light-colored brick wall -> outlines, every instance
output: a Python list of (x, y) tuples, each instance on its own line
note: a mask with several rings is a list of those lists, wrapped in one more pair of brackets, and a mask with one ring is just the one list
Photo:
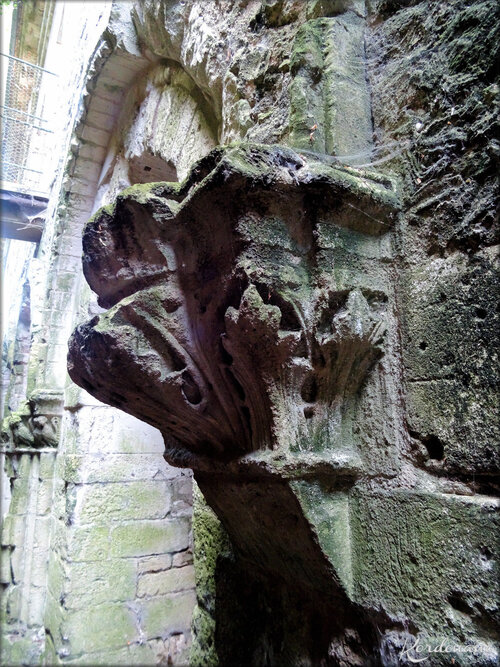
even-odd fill
[[(54, 574), (50, 578), (51, 613), (45, 620), (60, 659), (65, 663), (115, 664), (120, 662), (154, 664), (169, 657), (177, 664), (185, 663), (194, 598), (194, 579), (191, 543), (191, 475), (168, 466), (162, 458), (163, 440), (156, 430), (132, 418), (95, 402), (81, 407), (64, 419), (62, 448), (59, 452), (57, 475), (60, 485), (55, 531), (59, 536), (50, 555), (49, 571)], [(64, 439), (65, 428), (72, 434)]]
[(8, 441), (6, 455), (13, 493), (2, 536), (2, 584), (7, 588), (3, 600), (2, 660), (8, 664), (156, 664), (186, 664), (190, 642), (190, 623), (195, 602), (191, 528), (192, 482), (190, 472), (172, 468), (163, 460), (163, 439), (158, 431), (115, 409), (101, 404), (68, 381), (66, 370), (67, 338), (77, 322), (99, 309), (83, 278), (81, 260), (81, 230), (101, 200), (105, 163), (110, 161), (112, 138), (120, 123), (133, 124), (123, 114), (123, 101), (133, 93), (136, 77), (151, 67), (151, 63), (103, 40), (95, 47), (108, 19), (110, 3), (93, 3), (82, 17), (80, 3), (60, 3), (55, 12), (54, 27), (47, 58), (54, 70), (54, 40), (67, 23), (83, 23), (85, 43), (67, 44), (67, 58), (74, 61), (66, 68), (59, 101), (60, 130), (56, 142), (61, 155), (38, 256), (39, 280), (44, 286), (42, 299), (32, 306), (40, 311), (34, 318), (28, 376), (27, 398), (40, 389), (60, 392), (62, 413), (57, 446), (41, 451), (34, 444), (21, 451), (17, 442)]

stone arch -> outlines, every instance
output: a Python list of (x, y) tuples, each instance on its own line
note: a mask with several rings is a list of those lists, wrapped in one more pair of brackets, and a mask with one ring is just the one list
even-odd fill
[(163, 181), (180, 181), (186, 176), (193, 163), (208, 153), (218, 142), (219, 126), (214, 111), (192, 78), (175, 62), (163, 61), (143, 69), (125, 92), (122, 108), (113, 128), (99, 184), (99, 204), (109, 203), (118, 192), (133, 184)]

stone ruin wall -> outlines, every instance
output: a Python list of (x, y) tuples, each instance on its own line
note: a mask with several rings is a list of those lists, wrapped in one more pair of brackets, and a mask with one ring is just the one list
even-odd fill
[[(499, 91), (493, 75), (498, 34), (494, 3), (358, 1), (151, 2), (116, 4), (89, 82), (90, 91), (67, 171), (72, 180), (60, 212), (55, 244), (61, 252), (54, 265), (46, 326), (56, 331), (54, 298), (71, 294), (75, 314), (56, 335), (61, 347), (47, 346), (50, 358), (31, 352), (41, 366), (35, 388), (51, 388), (27, 405), (22, 421), (37, 439), (37, 411), (47, 419), (35, 447), (46, 446), (48, 428), (58, 449), (20, 456), (13, 489), (40, 477), (32, 462), (55, 464), (55, 500), (37, 515), (51, 525), (49, 569), (25, 586), (40, 590), (42, 611), (28, 623), (11, 603), (9, 621), (47, 630), (53, 658), (157, 663), (168, 654), (183, 665), (193, 605), (193, 568), (189, 561), (190, 477), (160, 463), (161, 436), (70, 385), (47, 379), (51, 364), (63, 364), (62, 347), (74, 324), (90, 319), (71, 339), (70, 375), (93, 395), (161, 429), (169, 462), (190, 468), (212, 510), (197, 489), (194, 516), (196, 598), (190, 664), (396, 664), (401, 649), (419, 637), (473, 645), (462, 664), (496, 664), (498, 632), (498, 524), (494, 330), (498, 145), (494, 130)], [(28, 522), (11, 509), (4, 546), (15, 558)], [(83, 576), (108, 583), (99, 602), (77, 590)], [(100, 306), (77, 271), (81, 226), (103, 204), (84, 231), (84, 270)], [(14, 599), (27, 568), (7, 573), (7, 599)], [(19, 426), (10, 424), (11, 438), (19, 449)], [(24, 514), (35, 515), (33, 490)], [(153, 181), (178, 181), (180, 185), (148, 186)], [(431, 664), (448, 664), (438, 654)]]
[[(66, 147), (68, 158), (52, 201), (28, 296), (21, 317), (12, 366), (15, 379), (6, 398), (13, 412), (2, 425), (12, 498), (2, 531), (2, 624), (1, 655), (6, 664), (97, 663), (154, 664), (171, 659), (184, 665), (188, 655), (194, 594), (191, 524), (192, 484), (190, 472), (172, 468), (163, 460), (163, 440), (157, 430), (97, 401), (68, 382), (66, 371), (67, 340), (75, 323), (97, 308), (81, 276), (81, 237), (83, 224), (102, 203), (107, 190), (124, 188), (123, 178), (110, 186), (103, 171), (106, 159), (113, 160), (113, 134), (121, 130), (120, 113), (127, 123), (126, 102), (135, 96), (135, 80), (152, 65), (138, 54), (115, 48), (110, 33), (89, 44), (86, 56), (75, 67), (89, 70), (83, 81), (84, 95), (75, 80), (75, 99), (68, 109), (68, 124), (76, 123)], [(132, 173), (125, 185), (151, 179), (139, 164), (140, 174)], [(136, 156), (151, 163), (147, 146)], [(44, 295), (42, 309), (35, 298), (40, 290)], [(159, 178), (153, 164), (152, 179)], [(173, 177), (167, 170), (160, 177)]]

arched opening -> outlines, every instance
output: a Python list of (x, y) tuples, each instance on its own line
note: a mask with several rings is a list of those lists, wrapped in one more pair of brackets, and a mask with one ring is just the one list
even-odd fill
[(178, 182), (178, 177), (177, 170), (173, 163), (155, 155), (151, 151), (146, 151), (139, 156), (134, 156), (129, 160), (128, 167), (128, 175), (131, 185), (138, 184), (164, 181), (171, 182)]

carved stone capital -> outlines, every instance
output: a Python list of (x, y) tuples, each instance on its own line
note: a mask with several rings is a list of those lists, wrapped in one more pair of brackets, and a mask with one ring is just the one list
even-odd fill
[(182, 185), (152, 184), (132, 187), (120, 194), (113, 206), (102, 209), (87, 225), (84, 236), (84, 269), (88, 282), (108, 311), (78, 328), (70, 341), (69, 370), (72, 379), (98, 398), (157, 426), (164, 434), (170, 460), (201, 468), (204, 460), (227, 462), (259, 450), (301, 450), (300, 443), (313, 439), (328, 441), (331, 424), (356, 392), (383, 351), (387, 296), (383, 291), (335, 277), (336, 267), (331, 265), (331, 246), (350, 233), (358, 239), (382, 237), (391, 226), (396, 206), (394, 186), (388, 179), (304, 158), (288, 149), (271, 146), (246, 146), (215, 150), (196, 165), (188, 179)]
[(10, 451), (15, 451), (21, 448), (26, 448), (35, 450), (48, 447), (57, 447), (59, 442), (60, 428), (63, 406), (63, 395), (61, 391), (55, 390), (40, 390), (35, 392), (22, 404), (21, 408), (3, 421), (1, 435), (2, 441)]
[(348, 502), (345, 493), (367, 469), (366, 458), (356, 433), (356, 414), (363, 409), (362, 389), (379, 362), (384, 363), (392, 288), (382, 263), (391, 246), (386, 242), (398, 205), (393, 182), (377, 175), (306, 158), (284, 147), (247, 145), (215, 150), (198, 163), (182, 185), (159, 183), (132, 187), (120, 194), (113, 205), (100, 210), (86, 227), (83, 240), (85, 276), (107, 312), (78, 327), (70, 340), (69, 373), (73, 380), (100, 400), (120, 408), (158, 427), (164, 435), (167, 461), (192, 468), (206, 498), (224, 522), (241, 557), (255, 563), (266, 561), (265, 569), (340, 600), (352, 594), (352, 565), (342, 530), (334, 531), (323, 546), (310, 507), (309, 480), (326, 480), (342, 491), (335, 501), (339, 525), (348, 524)]

